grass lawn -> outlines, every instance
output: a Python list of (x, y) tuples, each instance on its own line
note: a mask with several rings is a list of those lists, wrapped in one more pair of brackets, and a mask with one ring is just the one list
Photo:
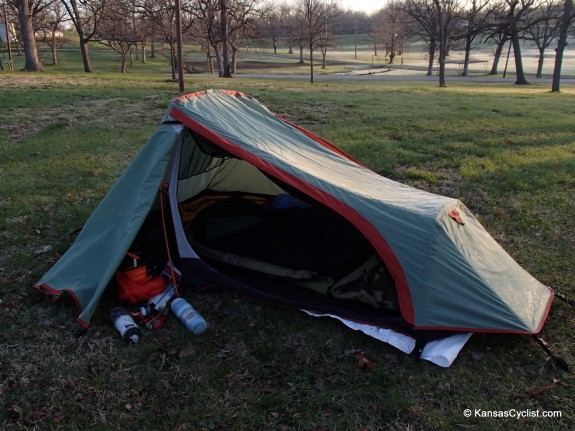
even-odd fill
[[(559, 370), (530, 336), (475, 334), (450, 369), (443, 369), (347, 329), (336, 321), (308, 317), (300, 312), (248, 302), (230, 292), (194, 293), (189, 298), (210, 324), (203, 336), (192, 336), (173, 318), (157, 331), (145, 332), (141, 343), (126, 347), (106, 318), (112, 298), (106, 298), (87, 332), (79, 329), (73, 304), (66, 301), (53, 305), (31, 287), (67, 249), (88, 216), (159, 123), (170, 98), (177, 96), (177, 86), (162, 76), (133, 73), (123, 77), (109, 72), (88, 75), (52, 70), (42, 74), (0, 73), (0, 326), (0, 429), (228, 430), (518, 430), (574, 430), (574, 373)], [(428, 191), (462, 199), (487, 229), (520, 264), (543, 283), (574, 297), (575, 227), (575, 135), (573, 125), (575, 110), (575, 86), (563, 85), (561, 94), (551, 94), (548, 87), (454, 83), (440, 90), (435, 83), (400, 82), (324, 81), (311, 85), (305, 80), (225, 80), (190, 76), (187, 91), (224, 87), (252, 94), (273, 111), (322, 136), (383, 175)], [(541, 336), (571, 365), (575, 364), (574, 307), (556, 298)], [(354, 355), (360, 351), (377, 365), (372, 371), (360, 366)], [(525, 417), (485, 418), (477, 410)], [(561, 411), (561, 418), (535, 417), (549, 411)], [(472, 409), (471, 418), (464, 415), (465, 409)]]

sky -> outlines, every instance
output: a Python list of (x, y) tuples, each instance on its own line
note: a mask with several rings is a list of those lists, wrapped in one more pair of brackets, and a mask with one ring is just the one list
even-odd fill
[(340, 3), (343, 9), (350, 9), (356, 11), (363, 11), (367, 13), (371, 13), (382, 8), (385, 4), (387, 0), (340, 0)]

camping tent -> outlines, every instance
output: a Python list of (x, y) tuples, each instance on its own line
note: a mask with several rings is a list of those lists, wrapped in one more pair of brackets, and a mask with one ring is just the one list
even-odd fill
[(183, 274), (182, 284), (196, 286), (214, 284), (230, 287), (267, 302), (296, 307), (317, 315), (329, 315), (375, 328), (385, 328), (425, 343), (458, 332), (537, 333), (541, 330), (553, 298), (553, 292), (522, 269), (482, 227), (470, 211), (458, 200), (421, 191), (380, 176), (319, 137), (273, 114), (256, 100), (238, 92), (212, 90), (181, 96), (170, 103), (163, 122), (92, 214), (72, 246), (34, 287), (56, 299), (66, 292), (72, 296), (81, 312), (78, 321), (87, 327), (100, 298), (125, 255), (143, 229), (146, 219), (156, 212), (167, 194), (166, 212), (171, 213), (171, 232), (176, 264)]

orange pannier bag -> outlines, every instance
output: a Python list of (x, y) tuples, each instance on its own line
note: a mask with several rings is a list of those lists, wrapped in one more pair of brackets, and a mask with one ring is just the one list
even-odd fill
[(119, 300), (134, 304), (145, 301), (164, 291), (164, 277), (148, 275), (147, 270), (147, 266), (143, 265), (121, 271), (116, 271), (115, 276), (118, 288)]

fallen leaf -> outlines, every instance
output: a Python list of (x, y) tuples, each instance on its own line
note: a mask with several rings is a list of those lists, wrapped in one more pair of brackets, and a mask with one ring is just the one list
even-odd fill
[(20, 297), (14, 295), (4, 302), (4, 307), (10, 310), (14, 310), (18, 308), (20, 303)]
[(9, 411), (15, 414), (20, 418), (23, 416), (23, 410), (20, 406), (16, 405), (12, 405), (9, 409)]
[(484, 353), (480, 352), (471, 352), (471, 356), (474, 361), (480, 361), (484, 359)]
[(554, 388), (558, 382), (554, 380), (554, 382), (548, 384), (533, 388), (531, 391), (531, 395), (536, 396), (549, 390)]
[(370, 371), (374, 371), (378, 366), (378, 363), (373, 361), (368, 361), (366, 365), (367, 367)]
[(372, 371), (376, 369), (378, 365), (377, 362), (371, 361), (366, 358), (363, 352), (360, 351), (354, 355), (354, 358), (358, 361), (358, 365), (362, 368), (365, 367)]
[(179, 358), (182, 358), (190, 356), (194, 354), (195, 350), (193, 345), (190, 341), (179, 353)]

